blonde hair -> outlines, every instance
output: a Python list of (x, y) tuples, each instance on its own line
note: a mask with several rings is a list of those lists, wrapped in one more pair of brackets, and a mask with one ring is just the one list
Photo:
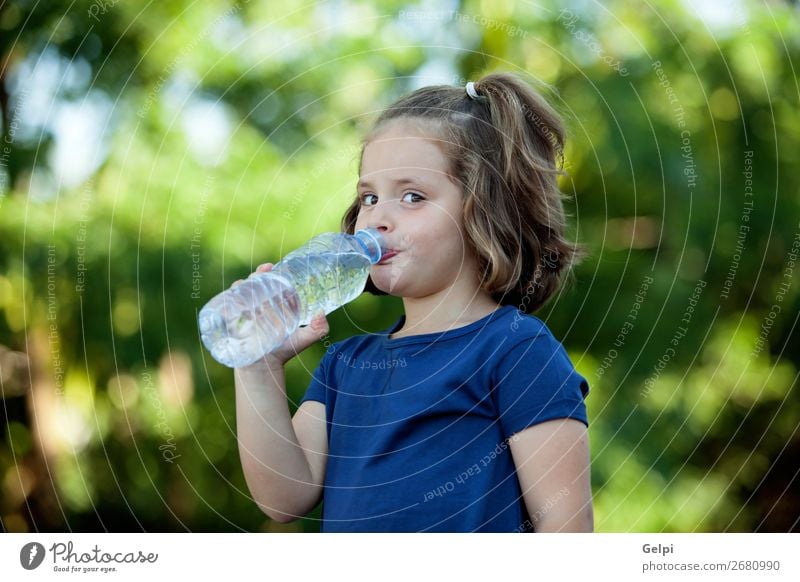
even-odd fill
[[(442, 85), (421, 88), (401, 98), (382, 112), (362, 141), (361, 160), (367, 143), (388, 123), (397, 120), (419, 121), (425, 132), (435, 136), (450, 164), (449, 172), (452, 180), (464, 189), (463, 221), (467, 245), (477, 258), (482, 278), (480, 286), (500, 304), (517, 306), (524, 313), (536, 312), (562, 286), (571, 268), (588, 255), (587, 249), (566, 239), (566, 218), (557, 179), (562, 172), (565, 132), (562, 119), (540, 94), (513, 73), (493, 73), (475, 82), (473, 86), (482, 99), (476, 100), (468, 96), (464, 88)], [(361, 202), (357, 195), (342, 219), (342, 232), (353, 233)], [(376, 295), (386, 295), (369, 279), (365, 290)]]

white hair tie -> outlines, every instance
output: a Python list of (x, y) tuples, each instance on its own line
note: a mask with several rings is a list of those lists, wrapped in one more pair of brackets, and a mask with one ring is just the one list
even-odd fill
[(478, 94), (475, 89), (474, 82), (469, 81), (471, 82), (467, 82), (465, 88), (467, 93), (470, 98), (476, 101), (482, 102), (486, 102), (486, 97)]

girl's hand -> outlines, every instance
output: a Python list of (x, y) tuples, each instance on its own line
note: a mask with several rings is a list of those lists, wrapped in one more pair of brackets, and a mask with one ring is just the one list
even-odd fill
[[(264, 363), (272, 367), (282, 367), (296, 355), (303, 351), (329, 333), (329, 326), (324, 312), (319, 312), (307, 326), (298, 328), (289, 336), (285, 342), (256, 363)], [(258, 267), (251, 277), (257, 274), (269, 272), (273, 267), (273, 263), (264, 263)], [(243, 282), (243, 280), (239, 280), (233, 283), (232, 288)]]

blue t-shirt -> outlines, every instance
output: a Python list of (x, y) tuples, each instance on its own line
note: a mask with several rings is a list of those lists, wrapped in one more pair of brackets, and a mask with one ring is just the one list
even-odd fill
[(584, 397), (590, 392), (587, 381), (574, 368), (564, 348), (539, 318), (524, 314), (512, 306), (504, 306), (480, 320), (448, 331), (389, 339), (390, 335), (403, 326), (405, 316), (384, 332), (354, 336), (330, 346), (315, 371), (303, 400), (316, 400), (325, 403), (329, 446), (323, 494), (322, 527), (323, 532), (514, 532), (530, 527), (508, 440), (515, 433), (543, 421), (559, 418), (575, 418), (588, 426)]

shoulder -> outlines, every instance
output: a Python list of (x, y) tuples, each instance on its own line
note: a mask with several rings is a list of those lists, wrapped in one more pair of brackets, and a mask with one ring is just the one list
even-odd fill
[(501, 335), (507, 349), (537, 339), (539, 345), (554, 343), (559, 343), (555, 336), (543, 320), (533, 315), (523, 313), (519, 309), (505, 305), (503, 315), (499, 320), (495, 330)]
[(365, 333), (351, 336), (336, 342), (326, 342), (322, 344), (326, 348), (321, 362), (330, 369), (335, 369), (337, 365), (343, 362), (344, 367), (352, 367), (348, 364), (356, 358), (363, 357), (368, 353), (380, 348), (381, 336), (375, 333)]
[(573, 418), (588, 426), (588, 418), (584, 401), (590, 390), (587, 379), (577, 371), (565, 348), (541, 319), (516, 311), (516, 324), (507, 335), (507, 339), (491, 369), (492, 393), (505, 435), (511, 435), (535, 424), (558, 418)]
[(564, 347), (545, 323), (538, 317), (524, 313), (512, 306), (505, 306), (501, 315), (493, 323), (490, 330), (474, 346), (476, 350), (493, 354), (486, 362), (491, 367), (495, 368), (493, 375), (521, 364), (528, 368), (545, 364), (556, 365), (562, 369), (573, 367)]
[[(473, 330), (460, 340), (465, 341), (467, 345), (462, 348), (464, 354), (478, 352), (483, 361), (490, 367), (510, 358), (516, 353), (528, 352), (531, 347), (537, 351), (557, 349), (561, 345), (547, 326), (540, 318), (522, 312), (514, 306), (504, 305), (487, 324)], [(525, 355), (530, 358), (530, 353)]]
[(322, 401), (330, 407), (334, 404), (336, 389), (346, 378), (347, 368), (352, 359), (348, 354), (352, 353), (352, 346), (360, 343), (358, 338), (362, 336), (354, 336), (340, 341), (334, 342), (323, 340), (322, 344), (325, 349), (312, 375), (312, 388), (308, 390), (304, 399), (313, 399)]
[(537, 317), (523, 313), (515, 309), (510, 316), (510, 323), (493, 371), (494, 378), (499, 383), (505, 378), (521, 373), (554, 382), (571, 377), (577, 379), (583, 393), (588, 393), (588, 383), (577, 371), (564, 346), (543, 321)]
[(549, 329), (541, 319), (535, 316), (521, 312), (518, 308), (510, 308), (510, 328), (513, 333), (521, 332), (521, 335), (537, 335), (541, 333), (546, 333), (552, 335)]

